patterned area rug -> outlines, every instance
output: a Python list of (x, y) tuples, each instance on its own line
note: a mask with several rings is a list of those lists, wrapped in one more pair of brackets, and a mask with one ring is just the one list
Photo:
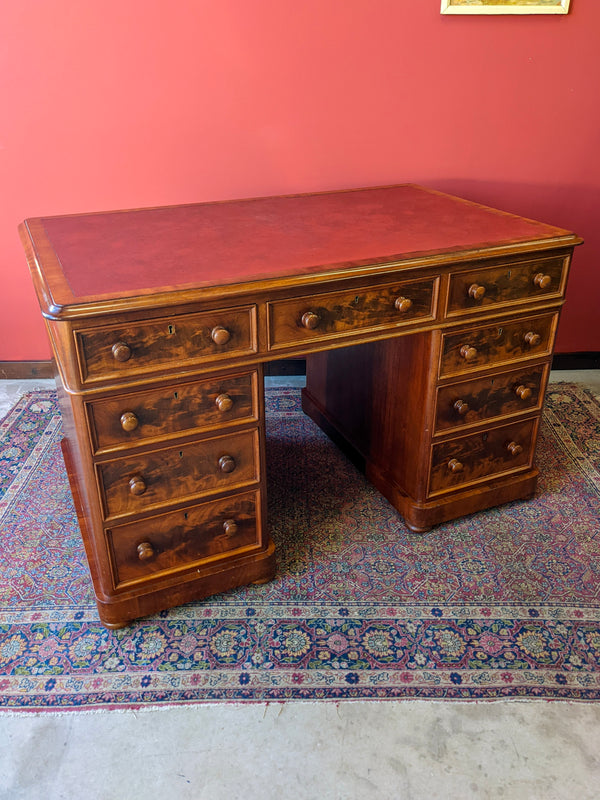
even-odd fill
[(422, 537), (409, 533), (394, 510), (300, 410), (299, 391), (291, 388), (267, 389), (271, 525), (279, 556), (279, 573), (271, 584), (241, 589), (159, 614), (117, 631), (107, 631), (98, 620), (60, 450), (61, 422), (54, 392), (27, 394), (0, 425), (0, 708), (16, 710), (126, 708), (212, 701), (235, 701), (428, 698), (467, 699), (530, 697), (596, 700), (600, 697), (600, 409), (598, 399), (573, 384), (550, 385), (538, 453), (541, 475), (537, 497), (441, 526)]

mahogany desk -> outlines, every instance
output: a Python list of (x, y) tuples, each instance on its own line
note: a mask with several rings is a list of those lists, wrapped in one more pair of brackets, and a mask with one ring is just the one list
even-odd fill
[(275, 575), (275, 558), (266, 522), (263, 363), (287, 357), (308, 357), (304, 407), (314, 420), (361, 455), (367, 476), (398, 509), (412, 530), (424, 531), (437, 523), (533, 494), (536, 482), (534, 451), (556, 329), (574, 246), (582, 241), (570, 232), (415, 186), (399, 186), (26, 220), (20, 231), (53, 350), (65, 430), (63, 451), (103, 624), (116, 628), (140, 616)]

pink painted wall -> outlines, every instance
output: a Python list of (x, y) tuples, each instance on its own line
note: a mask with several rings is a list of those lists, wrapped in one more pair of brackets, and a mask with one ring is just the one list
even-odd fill
[(16, 231), (17, 223), (29, 216), (404, 182), (422, 183), (572, 229), (587, 239), (578, 250), (556, 348), (561, 352), (600, 350), (600, 327), (597, 323), (600, 249), (600, 106), (598, 102), (600, 1), (573, 0), (569, 16), (441, 17), (439, 0), (291, 0), (89, 0), (20, 0), (0, 4), (0, 255), (2, 300), (0, 360), (36, 360), (50, 356), (45, 334)]

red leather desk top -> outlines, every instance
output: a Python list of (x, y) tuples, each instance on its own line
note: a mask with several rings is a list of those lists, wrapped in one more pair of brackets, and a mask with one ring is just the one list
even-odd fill
[[(121, 297), (189, 287), (222, 286), (361, 265), (398, 261), (419, 256), (478, 250), (510, 244), (559, 238), (569, 235), (565, 230), (412, 185), (397, 186), (317, 194), (297, 195), (46, 218), (26, 222), (36, 247), (42, 237), (45, 251), (52, 250), (72, 295), (70, 302), (117, 293)], [(49, 286), (52, 295), (58, 302), (57, 288)], [(36, 234), (30, 223), (37, 223)]]

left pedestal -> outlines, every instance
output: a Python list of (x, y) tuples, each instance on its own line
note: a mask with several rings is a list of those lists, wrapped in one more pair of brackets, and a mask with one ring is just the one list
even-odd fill
[(261, 366), (246, 371), (194, 377), (149, 386), (69, 394), (59, 386), (64, 428), (63, 454), (94, 586), (100, 619), (106, 627), (121, 627), (134, 619), (248, 584), (269, 581), (274, 575), (276, 566), (274, 548), (268, 534), (266, 516), (263, 376)]

